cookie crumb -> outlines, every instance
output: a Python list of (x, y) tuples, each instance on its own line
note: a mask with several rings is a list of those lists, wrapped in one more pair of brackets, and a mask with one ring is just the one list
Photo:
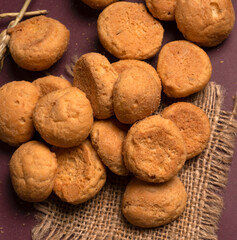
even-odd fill
[(223, 61), (222, 59), (220, 62), (221, 64), (225, 62)]

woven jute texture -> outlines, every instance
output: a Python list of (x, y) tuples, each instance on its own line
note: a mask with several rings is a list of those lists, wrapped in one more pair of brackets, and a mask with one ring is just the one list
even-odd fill
[[(45, 202), (35, 204), (36, 209), (40, 212), (36, 216), (40, 222), (32, 229), (32, 240), (53, 240), (67, 239), (96, 240), (126, 240), (130, 239), (151, 240), (194, 240), (198, 239), (212, 240), (217, 239), (216, 233), (219, 219), (223, 205), (221, 194), (226, 185), (227, 175), (233, 154), (235, 135), (237, 128), (236, 122), (234, 118), (235, 113), (220, 110), (223, 97), (223, 92), (222, 88), (214, 83), (210, 83), (202, 92), (184, 100), (191, 102), (200, 107), (206, 112), (210, 120), (211, 126), (211, 137), (208, 145), (205, 151), (197, 157), (186, 162), (185, 166), (179, 174), (180, 179), (184, 184), (188, 194), (188, 200), (186, 208), (181, 217), (166, 226), (150, 229), (143, 229), (135, 227), (128, 223), (121, 214), (121, 202), (124, 191), (130, 177), (120, 177), (108, 172), (108, 178), (106, 183), (101, 192), (92, 199), (85, 203), (75, 206), (63, 202), (53, 195)], [(167, 101), (163, 101), (160, 111), (165, 106), (164, 102), (168, 105)]]

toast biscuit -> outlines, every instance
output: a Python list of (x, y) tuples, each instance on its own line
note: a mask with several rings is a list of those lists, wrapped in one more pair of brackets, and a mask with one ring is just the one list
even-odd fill
[(208, 143), (210, 136), (210, 123), (208, 118), (204, 111), (198, 107), (190, 103), (184, 102), (179, 102), (171, 105), (163, 110), (162, 117), (168, 119), (172, 120), (177, 126), (180, 130), (184, 140), (186, 146), (187, 154), (187, 159), (191, 159), (201, 153), (206, 147)]
[(133, 173), (138, 178), (144, 181), (158, 183), (167, 181), (176, 175), (180, 171), (184, 164), (186, 159), (186, 151), (185, 144), (180, 131), (176, 125), (170, 119), (165, 119), (158, 115), (153, 115), (138, 122), (131, 127), (125, 139), (123, 148), (124, 160), (125, 164), (129, 171)]
[(76, 147), (67, 149), (54, 148), (57, 157), (58, 163), (58, 167), (53, 190), (54, 192), (61, 200), (75, 205), (76, 204), (82, 203), (90, 199), (96, 195), (101, 189), (105, 183), (106, 179), (106, 170), (92, 146), (89, 140), (85, 140), (82, 144)]
[(164, 30), (161, 24), (148, 13), (144, 4), (127, 2), (117, 2), (110, 5), (102, 11), (98, 18), (97, 25), (98, 34), (100, 41), (106, 50), (107, 50), (113, 55), (120, 59), (147, 59), (153, 57), (158, 51), (162, 43)]

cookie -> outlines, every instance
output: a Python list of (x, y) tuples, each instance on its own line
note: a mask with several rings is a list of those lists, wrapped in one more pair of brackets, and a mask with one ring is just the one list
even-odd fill
[(107, 6), (116, 1), (118, 0), (83, 0), (81, 1), (90, 7), (94, 9), (98, 9), (99, 10), (103, 9)]
[(141, 68), (136, 67), (132, 67), (123, 71), (114, 86), (113, 93), (113, 101), (114, 111), (117, 119), (121, 122), (127, 124), (132, 124), (136, 121), (144, 118), (148, 116), (152, 113), (158, 108), (160, 101), (160, 89), (155, 78), (147, 71)]
[(127, 168), (139, 179), (149, 182), (158, 183), (167, 181), (176, 175), (180, 171), (184, 164), (186, 159), (186, 151), (185, 144), (180, 131), (176, 125), (170, 119), (165, 119), (158, 115), (153, 115), (138, 122), (131, 127), (125, 139), (123, 149), (124, 161)]
[(74, 69), (74, 75), (73, 86), (77, 87), (87, 94), (86, 95), (90, 101), (93, 109), (94, 117), (98, 119), (105, 119), (110, 117), (114, 114), (113, 110), (112, 93), (114, 85), (118, 77), (118, 75), (106, 57), (98, 53), (88, 53), (81, 56), (76, 63)]
[(125, 176), (129, 174), (129, 172), (125, 166), (122, 155), (122, 146), (123, 142), (128, 130), (127, 126), (122, 124), (114, 118), (111, 119), (95, 121), (92, 130), (90, 134), (91, 140), (93, 146), (96, 150), (102, 161), (112, 172), (118, 175)]
[(35, 85), (39, 92), (40, 96), (41, 97), (42, 97), (53, 91), (65, 88), (70, 87), (72, 86), (70, 82), (65, 79), (51, 75), (48, 76), (40, 78), (37, 79), (32, 82)]
[(40, 133), (41, 137), (48, 143), (55, 146), (64, 148), (73, 147), (78, 145), (84, 141), (88, 136), (91, 130), (93, 123), (93, 113), (91, 105), (89, 101), (86, 97), (84, 93), (80, 90), (74, 87), (68, 87), (70, 88), (61, 89), (50, 93), (41, 98), (36, 105), (33, 115), (33, 119), (36, 130)]
[(176, 0), (146, 0), (146, 5), (149, 10), (153, 16), (154, 17), (164, 21), (171, 21), (175, 20), (175, 12)]
[(30, 141), (23, 144), (16, 150), (12, 156), (9, 164), (11, 181), (15, 191), (20, 198), (25, 201), (32, 202), (38, 202), (43, 201), (48, 198), (51, 193), (53, 189), (57, 168), (57, 160), (55, 154), (50, 151), (48, 147), (44, 144), (40, 142), (36, 141)]
[(200, 46), (211, 47), (216, 46), (225, 40), (229, 35), (233, 28), (235, 20), (235, 15), (233, 6), (231, 0), (205, 0), (207, 1), (198, 0), (190, 2), (189, 0), (177, 0), (175, 12), (175, 17), (178, 29), (182, 32), (183, 36), (188, 40), (194, 42)]
[(212, 71), (212, 66), (209, 58), (205, 51), (196, 45), (190, 42), (183, 40), (176, 41), (170, 42), (163, 46), (158, 57), (157, 70), (161, 79), (162, 83), (163, 90), (168, 97), (179, 98), (188, 96), (201, 90), (206, 86), (209, 81), (211, 77)]
[(32, 119), (34, 109), (37, 102), (39, 98), (39, 94), (37, 89), (32, 83), (24, 81), (13, 81), (3, 85), (0, 89), (0, 140), (9, 144), (13, 146), (17, 146), (31, 139), (35, 131)]
[(204, 111), (198, 107), (191, 103), (183, 102), (179, 102), (171, 105), (163, 110), (162, 117), (168, 119), (172, 120), (177, 126), (180, 130), (184, 140), (186, 146), (187, 154), (187, 159), (191, 159), (201, 153), (206, 147), (208, 143), (210, 136), (210, 123), (208, 118)]
[(159, 76), (156, 70), (149, 64), (144, 61), (131, 59), (124, 59), (126, 60), (122, 60), (112, 63), (113, 68), (114, 68), (119, 75), (125, 70), (132, 67), (138, 67), (143, 69), (147, 71), (156, 79), (158, 86), (160, 89), (161, 92), (161, 81)]
[(39, 71), (47, 69), (60, 59), (67, 48), (69, 41), (69, 31), (63, 24), (56, 20), (48, 17), (42, 16), (37, 16), (26, 20), (18, 24), (14, 27), (9, 29), (8, 33), (10, 36), (9, 49), (12, 57), (17, 64), (21, 67), (28, 70), (35, 71)]
[(97, 25), (98, 34), (100, 41), (106, 50), (108, 50), (111, 54), (120, 59), (147, 59), (153, 57), (158, 51), (162, 43), (164, 30), (161, 24), (148, 13), (144, 4), (127, 2), (117, 2), (110, 5), (102, 11), (98, 18)]
[(122, 201), (122, 212), (125, 218), (132, 224), (139, 227), (145, 228), (158, 227), (169, 223), (179, 217), (183, 212), (185, 208), (187, 200), (187, 194), (183, 184), (179, 179), (179, 178), (175, 176), (167, 182), (159, 184), (147, 183), (135, 178), (127, 185)]
[(58, 167), (53, 190), (56, 195), (63, 201), (73, 204), (77, 204), (82, 203), (90, 199), (96, 195), (101, 189), (105, 183), (106, 179), (106, 170), (92, 146), (89, 140), (86, 140), (80, 145), (76, 147), (67, 149), (53, 148), (56, 153), (58, 163)]

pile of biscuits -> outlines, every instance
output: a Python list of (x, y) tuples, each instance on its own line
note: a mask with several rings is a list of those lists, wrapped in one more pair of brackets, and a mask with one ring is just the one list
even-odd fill
[[(161, 46), (164, 32), (162, 25), (153, 16), (162, 19), (159, 14), (169, 16), (166, 20), (171, 20), (173, 4), (162, 11), (160, 4), (147, 0), (147, 5), (152, 14), (150, 15), (144, 4), (108, 1), (84, 1), (93, 7), (102, 9), (109, 4), (100, 14), (98, 20), (98, 35), (101, 42), (106, 49), (120, 60), (111, 64), (106, 57), (98, 53), (88, 53), (81, 56), (75, 64), (73, 84), (62, 78), (49, 75), (31, 82), (15, 81), (3, 85), (0, 89), (0, 140), (18, 148), (14, 153), (10, 161), (10, 173), (13, 186), (18, 196), (25, 201), (34, 202), (42, 201), (48, 198), (52, 191), (63, 201), (73, 204), (80, 204), (94, 197), (106, 183), (106, 168), (120, 176), (134, 176), (126, 188), (122, 202), (122, 213), (129, 222), (140, 227), (156, 227), (169, 223), (182, 214), (187, 201), (187, 194), (184, 186), (177, 176), (186, 161), (198, 155), (207, 147), (210, 135), (210, 122), (204, 111), (192, 104), (181, 100), (167, 107), (159, 114), (155, 114), (160, 105), (162, 88), (167, 96), (173, 98), (186, 97), (203, 89), (211, 79), (212, 67), (209, 57), (200, 47), (186, 40), (175, 41), (168, 43), (162, 47), (158, 57), (157, 71), (150, 65), (142, 60), (155, 56)], [(11, 38), (9, 47), (12, 57), (19, 66), (28, 70), (37, 71), (49, 68), (61, 57), (67, 48), (69, 40), (69, 31), (64, 25), (53, 19), (41, 16), (29, 19), (8, 30)], [(191, 6), (186, 0), (177, 0), (175, 15), (179, 16), (180, 6), (184, 9)], [(42, 141), (33, 140), (35, 130), (41, 135)], [(226, 11), (231, 11), (230, 5)]]

